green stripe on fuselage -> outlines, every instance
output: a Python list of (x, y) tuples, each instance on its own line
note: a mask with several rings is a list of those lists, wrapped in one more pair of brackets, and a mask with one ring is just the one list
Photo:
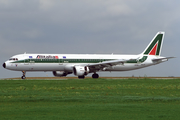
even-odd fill
[[(13, 62), (14, 63), (97, 63), (107, 61), (118, 60), (116, 59), (24, 59), (26, 60), (21, 60)], [(131, 60), (124, 63), (135, 63), (144, 62), (147, 58), (147, 56), (143, 56), (143, 58), (138, 60)]]
[(143, 63), (147, 58), (147, 56), (142, 56), (144, 57), (138, 60), (131, 60), (124, 63)]

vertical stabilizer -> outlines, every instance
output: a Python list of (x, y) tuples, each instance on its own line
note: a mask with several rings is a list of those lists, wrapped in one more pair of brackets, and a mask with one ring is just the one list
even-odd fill
[(163, 42), (164, 37), (165, 33), (166, 32), (158, 32), (147, 47), (144, 51), (143, 54), (146, 55), (153, 55), (160, 56)]

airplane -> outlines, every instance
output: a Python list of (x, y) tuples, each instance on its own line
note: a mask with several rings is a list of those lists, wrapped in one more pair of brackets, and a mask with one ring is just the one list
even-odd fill
[(24, 79), (26, 78), (26, 72), (33, 71), (52, 71), (53, 75), (57, 77), (64, 77), (68, 75), (69, 74), (73, 74), (79, 78), (80, 79), (84, 79), (87, 74), (93, 73), (91, 78), (99, 78), (99, 76), (96, 72), (103, 71), (126, 71), (138, 69), (158, 64), (167, 61), (169, 61), (167, 60), (175, 57), (164, 57), (160, 56), (161, 54), (162, 46), (164, 38), (165, 32), (158, 32), (146, 48), (141, 54), (135, 55), (130, 55), (108, 54), (28, 54), (26, 53), (13, 56), (2, 65), (5, 68), (9, 70), (20, 71), (22, 71), (23, 74), (21, 78)]

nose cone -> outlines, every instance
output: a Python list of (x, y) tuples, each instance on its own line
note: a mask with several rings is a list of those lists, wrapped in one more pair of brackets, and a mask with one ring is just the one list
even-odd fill
[(6, 64), (4, 62), (2, 66), (5, 68), (6, 68)]

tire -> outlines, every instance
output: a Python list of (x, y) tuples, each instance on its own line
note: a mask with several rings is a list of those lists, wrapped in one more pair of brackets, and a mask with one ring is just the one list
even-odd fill
[(22, 79), (26, 79), (26, 77), (24, 76), (21, 77)]
[(93, 73), (92, 78), (96, 79), (100, 77), (99, 76), (98, 74), (94, 74)]
[(84, 76), (78, 76), (79, 79), (84, 79), (86, 77)]

